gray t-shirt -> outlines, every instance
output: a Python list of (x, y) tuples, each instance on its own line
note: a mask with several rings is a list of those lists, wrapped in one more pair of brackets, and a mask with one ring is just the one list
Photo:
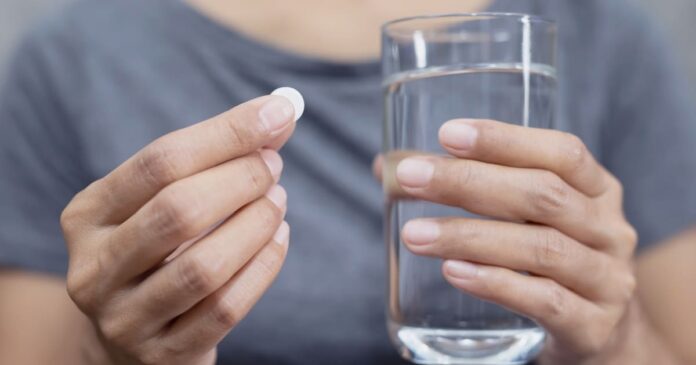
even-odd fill
[[(80, 1), (40, 24), (20, 45), (0, 92), (0, 265), (63, 275), (66, 269), (67, 256), (58, 222), (59, 213), (73, 195), (95, 179), (100, 178), (154, 138), (223, 111), (236, 104), (287, 84), (300, 89), (307, 101), (307, 110), (292, 139), (282, 151), (286, 165), (282, 182), (289, 192), (288, 220), (292, 227), (291, 249), (282, 274), (248, 317), (232, 332), (220, 347), (220, 363), (251, 364), (379, 364), (402, 363), (388, 343), (384, 321), (385, 255), (381, 229), (382, 191), (371, 175), (370, 161), (380, 151), (382, 102), (378, 62), (337, 63), (297, 56), (257, 43), (198, 14), (182, 2), (171, 0)], [(642, 248), (696, 222), (696, 123), (682, 79), (648, 17), (619, 0), (499, 0), (490, 9), (540, 14), (559, 21), (560, 128), (579, 135), (604, 165), (625, 183), (627, 216), (640, 232)]]

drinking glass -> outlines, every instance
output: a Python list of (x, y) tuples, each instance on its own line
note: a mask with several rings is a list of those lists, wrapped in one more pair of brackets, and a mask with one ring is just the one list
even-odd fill
[(420, 364), (523, 364), (534, 358), (544, 345), (545, 333), (534, 321), (495, 305), (468, 295), (450, 286), (442, 276), (442, 260), (414, 255), (401, 243), (400, 232), (406, 222), (416, 218), (451, 217), (472, 217), (483, 219), (461, 209), (400, 197), (393, 190), (394, 172), (399, 159), (406, 154), (426, 154), (447, 155), (438, 141), (438, 131), (444, 122), (457, 118), (491, 119), (536, 128), (552, 128), (554, 119), (556, 78), (555, 63), (556, 28), (553, 22), (539, 17), (522, 14), (492, 13), (478, 13), (413, 17), (389, 22), (382, 27), (382, 60), (385, 100), (384, 145), (385, 160), (383, 173), (386, 201), (385, 234), (388, 252), (389, 284), (387, 309), (389, 333), (392, 341), (404, 358)]

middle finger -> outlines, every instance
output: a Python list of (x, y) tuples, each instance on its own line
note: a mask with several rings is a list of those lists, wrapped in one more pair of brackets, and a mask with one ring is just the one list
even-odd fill
[(197, 236), (208, 228), (225, 219), (242, 207), (266, 193), (273, 183), (278, 180), (282, 167), (282, 160), (275, 151), (265, 150), (226, 163), (174, 183), (163, 190), (124, 223), (114, 230), (109, 241), (102, 249), (100, 257), (104, 267), (115, 268), (107, 274), (107, 286), (117, 286), (145, 272), (161, 262), (181, 244)]
[(577, 191), (553, 173), (545, 170), (508, 167), (469, 160), (430, 156), (424, 157), (409, 157), (399, 162), (396, 169), (396, 180), (400, 187), (411, 197), (463, 208), (475, 214), (515, 221), (528, 221), (551, 226), (583, 243), (600, 248), (608, 247), (613, 240), (610, 224), (599, 224), (602, 212), (594, 201)]

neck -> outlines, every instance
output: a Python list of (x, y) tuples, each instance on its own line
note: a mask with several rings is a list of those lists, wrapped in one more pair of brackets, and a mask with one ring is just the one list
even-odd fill
[(415, 0), (295, 0), (291, 1), (263, 0), (246, 1), (236, 0), (185, 0), (193, 7), (205, 15), (218, 22), (259, 41), (287, 51), (308, 56), (338, 61), (357, 61), (378, 58), (380, 45), (379, 31), (381, 24), (392, 19), (416, 15), (455, 12), (472, 12), (484, 10), (493, 0), (433, 0), (429, 1)]

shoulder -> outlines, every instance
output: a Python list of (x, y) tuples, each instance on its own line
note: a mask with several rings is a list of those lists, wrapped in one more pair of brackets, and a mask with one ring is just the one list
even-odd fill
[(592, 72), (597, 72), (609, 83), (621, 83), (620, 79), (629, 79), (640, 70), (644, 71), (661, 67), (673, 61), (669, 42), (659, 21), (634, 0), (586, 0), (582, 1), (566, 0), (557, 2), (559, 16), (561, 47), (572, 59), (582, 60), (584, 65), (593, 66)]
[(176, 14), (168, 4), (171, 0), (76, 0), (40, 19), (24, 34), (9, 60), (7, 70), (3, 78), (3, 84), (20, 85), (28, 89), (28, 93), (33, 97), (37, 94), (60, 100), (68, 110), (79, 108), (94, 86), (112, 84), (127, 74), (136, 77), (174, 58), (179, 53), (172, 53), (171, 48), (176, 46), (177, 42), (172, 42), (172, 29), (176, 29)]
[[(136, 69), (145, 74), (148, 69), (141, 64), (148, 62), (154, 63), (159, 62), (156, 44), (166, 44), (163, 14), (158, 13), (158, 6), (169, 0), (76, 0), (44, 17), (37, 22), (23, 35), (9, 60), (7, 69), (3, 73), (0, 88), (0, 107), (15, 110), (20, 109), (32, 120), (40, 119), (35, 114), (50, 109), (61, 117), (52, 116), (44, 120), (62, 119), (67, 123), (79, 123), (78, 116), (82, 115), (97, 87), (108, 88)], [(25, 108), (26, 103), (32, 104), (35, 108)], [(133, 77), (143, 78), (139, 74)]]
[(625, 57), (639, 52), (647, 47), (664, 47), (664, 35), (657, 21), (652, 17), (634, 0), (533, 0), (538, 13), (557, 22), (558, 28), (559, 48), (561, 52), (561, 57), (567, 57), (568, 62), (588, 66), (593, 66), (597, 69), (609, 69), (630, 60)]
[(577, 1), (573, 0), (555, 1), (543, 0), (548, 6), (554, 17), (558, 19), (561, 31), (571, 34), (576, 38), (580, 38), (600, 44), (614, 43), (637, 38), (642, 34), (653, 33), (658, 30), (657, 23), (646, 11), (633, 0), (589, 0)]
[(78, 58), (96, 56), (118, 56), (119, 53), (130, 49), (147, 48), (154, 38), (166, 36), (161, 28), (162, 16), (156, 9), (165, 2), (161, 0), (138, 1), (134, 0), (77, 0), (41, 19), (24, 36), (18, 51), (38, 52), (54, 61), (58, 61), (61, 57), (70, 58), (74, 61)]

